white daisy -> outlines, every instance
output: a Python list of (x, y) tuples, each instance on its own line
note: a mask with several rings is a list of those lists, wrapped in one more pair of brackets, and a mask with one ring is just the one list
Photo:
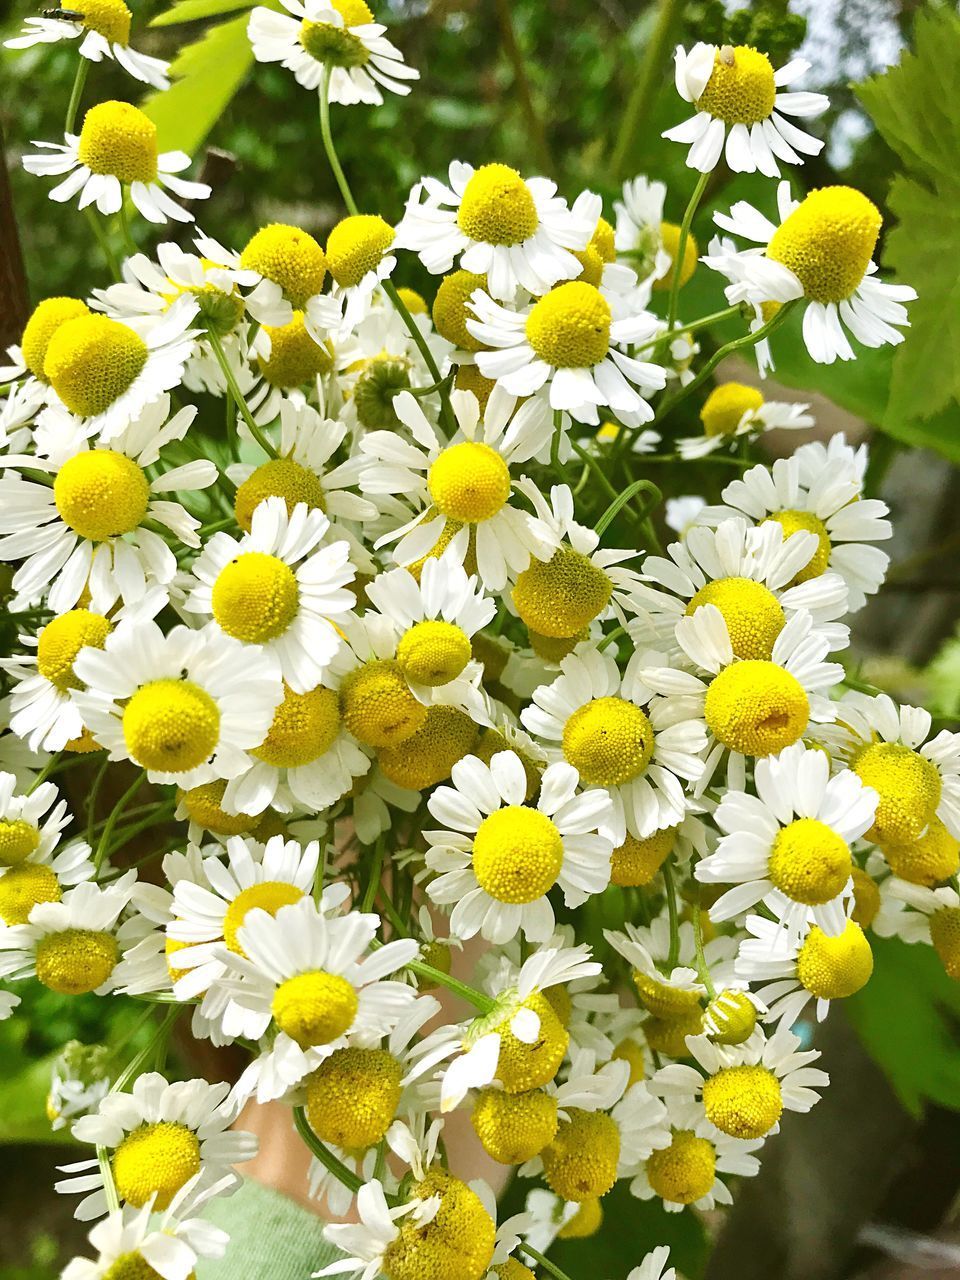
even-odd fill
[(615, 245), (618, 256), (626, 259), (641, 280), (660, 281), (670, 270), (673, 259), (664, 246), (662, 236), (663, 206), (667, 185), (641, 175), (623, 184), (621, 200), (614, 203), (616, 219)]
[(683, 495), (673, 498), (668, 498), (665, 503), (665, 512), (664, 519), (667, 526), (675, 532), (680, 535), (681, 539), (685, 538), (691, 528), (696, 526), (701, 511), (706, 505), (705, 499), (698, 495)]
[[(631, 964), (632, 979), (641, 1004), (655, 1017), (678, 1019), (698, 1010), (707, 993), (695, 966), (695, 940), (693, 926), (689, 921), (682, 922), (679, 929), (676, 959), (672, 967), (669, 963), (672, 946), (672, 933), (666, 914), (661, 914), (646, 928), (626, 923), (623, 932), (604, 930), (606, 941)], [(720, 987), (733, 977), (732, 960), (736, 947), (735, 940), (719, 935), (706, 943), (704, 954), (714, 980)]]
[(324, 1227), (324, 1238), (344, 1255), (315, 1273), (314, 1277), (347, 1274), (363, 1280), (373, 1280), (381, 1273), (387, 1251), (400, 1234), (399, 1221), (407, 1216), (420, 1227), (427, 1227), (434, 1219), (440, 1208), (441, 1198), (438, 1193), (423, 1199), (415, 1195), (411, 1200), (392, 1207), (388, 1205), (382, 1184), (377, 1180), (363, 1185), (357, 1194), (356, 1207), (359, 1223), (331, 1224)]
[(736, 448), (738, 442), (746, 438), (753, 440), (767, 431), (805, 429), (815, 424), (806, 404), (765, 400), (758, 389), (737, 382), (727, 382), (718, 385), (713, 389), (701, 409), (700, 418), (704, 428), (704, 435), (677, 439), (677, 448), (681, 457), (687, 460), (705, 457), (724, 447)]
[(140, 53), (129, 45), (132, 12), (122, 0), (85, 0), (83, 10), (69, 10), (70, 16), (52, 16), (26, 17), (20, 34), (4, 42), (4, 47), (17, 49), (81, 38), (79, 54), (90, 62), (99, 63), (105, 57), (113, 60), (135, 79), (161, 91), (169, 87), (168, 63), (161, 59)]
[(895, 930), (891, 928), (884, 936), (894, 934), (907, 943), (928, 942), (933, 946), (948, 976), (956, 982), (960, 980), (960, 896), (956, 889), (944, 886), (933, 889), (891, 877), (886, 883), (890, 899), (902, 908)]
[[(44, 842), (24, 857), (18, 856), (25, 843), (23, 836), (32, 837), (29, 819), (13, 819), (0, 816), (0, 921), (7, 925), (22, 925), (27, 923), (33, 908), (40, 902), (60, 902), (63, 890), (94, 877), (90, 846), (84, 841), (74, 840), (55, 849), (43, 850)], [(36, 798), (37, 792), (29, 797), (17, 797), (7, 811), (23, 807), (15, 802)], [(0, 790), (5, 791), (11, 775), (0, 773)], [(52, 815), (43, 826), (49, 827)]]
[(677, 1280), (677, 1274), (674, 1268), (666, 1266), (669, 1260), (669, 1246), (659, 1246), (646, 1255), (638, 1267), (633, 1268), (628, 1275), (627, 1280)]

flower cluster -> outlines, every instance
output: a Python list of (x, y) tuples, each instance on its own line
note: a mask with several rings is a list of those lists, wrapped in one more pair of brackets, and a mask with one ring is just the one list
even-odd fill
[[(806, 406), (768, 401), (752, 383), (704, 384), (717, 360), (698, 364), (697, 317), (679, 314), (699, 254), (689, 228), (705, 183), (701, 178), (680, 228), (662, 221), (663, 185), (637, 177), (609, 212), (590, 190), (567, 202), (554, 182), (493, 162), (418, 181), (397, 224), (357, 207), (333, 148), (329, 104), (377, 103), (417, 78), (362, 0), (287, 0), (250, 16), (252, 51), (319, 95), (323, 141), (348, 213), (321, 241), (299, 226), (268, 224), (237, 249), (198, 231), (121, 258), (111, 284), (39, 303), (11, 354), (0, 434), (0, 544), (19, 641), (2, 664), (6, 690), (0, 751), (0, 960), (5, 1013), (28, 976), (56, 992), (142, 999), (158, 1012), (148, 1044), (117, 1077), (77, 1047), (59, 1061), (54, 1112), (91, 1151), (58, 1184), (90, 1221), (93, 1258), (70, 1263), (67, 1280), (137, 1274), (184, 1280), (228, 1242), (199, 1215), (210, 1198), (232, 1192), (256, 1142), (234, 1123), (242, 1107), (281, 1099), (315, 1156), (311, 1191), (359, 1220), (325, 1229), (344, 1255), (320, 1274), (524, 1280), (555, 1238), (592, 1233), (616, 1182), (672, 1211), (726, 1204), (787, 1111), (808, 1112), (829, 1080), (794, 1026), (863, 988), (872, 971), (871, 933), (928, 942), (960, 981), (960, 734), (932, 731), (928, 713), (850, 686), (841, 663), (849, 616), (883, 583), (888, 510), (865, 490), (866, 453), (836, 436), (767, 465), (750, 452), (763, 430), (814, 425)], [(814, 361), (901, 340), (910, 288), (880, 281), (872, 260), (881, 216), (865, 195), (837, 186), (794, 200), (782, 184), (779, 224), (735, 204), (702, 261), (725, 277), (731, 315), (769, 369), (780, 323), (796, 307)], [(773, 177), (823, 145), (793, 122), (823, 110), (821, 95), (788, 90), (806, 64), (774, 69), (762, 50), (702, 45), (677, 52), (677, 88), (696, 113), (671, 133), (703, 176), (720, 163)], [(190, 159), (159, 151), (153, 122), (130, 103), (100, 102), (24, 162), (29, 172), (63, 178), (50, 197), (90, 207), (105, 247), (133, 208), (150, 222), (189, 222), (209, 187), (177, 177)], [(78, 37), (84, 59), (114, 58), (136, 78), (160, 85), (164, 67), (129, 48), (130, 14), (121, 0), (99, 0), (66, 17), (31, 19), (16, 45)], [(527, 1212), (499, 1223), (490, 1186), (461, 1181), (443, 1126), (460, 1108), (489, 1157), (532, 1180)], [(662, 495), (644, 471), (653, 450), (677, 472), (724, 449), (739, 478), (667, 510), (678, 539), (661, 550), (653, 520)], [(157, 1071), (173, 1024), (189, 1010), (193, 1035), (247, 1054), (238, 1080), (169, 1082)], [(394, 282), (417, 259), (438, 280), (430, 300)], [(661, 1247), (630, 1273), (633, 1280), (674, 1280)], [(591, 949), (577, 934), (589, 914), (617, 926)], [(104, 818), (95, 797), (115, 774), (119, 799)], [(696, 395), (701, 433), (676, 408)], [(462, 998), (465, 1016), (436, 1000), (441, 987)]]

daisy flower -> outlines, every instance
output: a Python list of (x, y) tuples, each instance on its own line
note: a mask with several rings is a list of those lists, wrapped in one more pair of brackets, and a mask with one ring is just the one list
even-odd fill
[[(183, 407), (168, 422), (169, 397), (165, 394), (113, 437), (110, 446), (91, 446), (81, 426), (67, 414), (51, 407), (48, 426), (57, 428), (57, 455), (48, 459), (29, 456), (6, 458), (9, 467), (0, 480), (0, 556), (24, 561), (12, 579), (20, 606), (44, 599), (57, 614), (72, 609), (86, 590), (94, 610), (102, 615), (120, 598), (129, 605), (144, 601), (153, 586), (168, 588), (177, 571), (176, 556), (163, 538), (145, 525), (153, 521), (170, 530), (185, 546), (199, 547), (199, 522), (167, 494), (205, 489), (217, 481), (217, 468), (211, 461), (198, 460), (152, 474), (165, 444), (182, 439), (197, 413), (194, 406)], [(11, 469), (21, 464), (53, 476), (52, 486), (25, 479)]]
[[(626, 923), (624, 932), (604, 930), (606, 941), (631, 964), (631, 975), (640, 1003), (658, 1019), (685, 1020), (692, 1014), (699, 1014), (701, 1002), (708, 996), (695, 967), (695, 938), (692, 924), (687, 920), (680, 925), (677, 961), (671, 969), (666, 962), (672, 948), (669, 921), (662, 915), (652, 921), (650, 927), (639, 927)], [(706, 943), (705, 956), (715, 981), (720, 984), (733, 975), (731, 960), (735, 950), (735, 940), (721, 936)]]
[(580, 279), (558, 285), (536, 301), (514, 310), (494, 301), (482, 288), (473, 293), (470, 304), (477, 318), (466, 321), (469, 332), (489, 349), (475, 353), (479, 372), (494, 381), (509, 394), (522, 397), (540, 394), (554, 411), (566, 411), (577, 421), (598, 426), (600, 406), (607, 406), (624, 426), (637, 426), (655, 417), (646, 396), (665, 387), (667, 375), (660, 365), (635, 359), (625, 348), (635, 344), (646, 345), (657, 333), (656, 317), (635, 308), (629, 300)]
[(662, 137), (690, 145), (686, 164), (706, 174), (715, 168), (724, 150), (728, 167), (735, 172), (760, 172), (769, 177), (779, 176), (778, 158), (789, 163), (803, 164), (802, 155), (818, 155), (825, 142), (804, 132), (784, 116), (807, 118), (821, 114), (830, 104), (825, 94), (781, 90), (804, 75), (811, 64), (797, 57), (775, 72), (767, 55), (751, 47), (725, 45), (721, 47), (699, 42), (688, 52), (678, 45), (675, 56), (675, 80), (679, 96), (696, 107), (696, 115), (663, 133)]
[(327, 262), (334, 284), (331, 301), (335, 300), (343, 305), (343, 327), (353, 329), (368, 312), (371, 299), (383, 280), (388, 279), (396, 265), (396, 257), (391, 251), (395, 237), (395, 230), (380, 215), (354, 214), (343, 219), (330, 230), (325, 251)]
[(724, 1135), (749, 1142), (777, 1132), (783, 1110), (807, 1113), (820, 1098), (816, 1090), (829, 1084), (828, 1074), (810, 1065), (821, 1057), (818, 1050), (800, 1051), (801, 1040), (783, 1023), (769, 1039), (759, 1030), (743, 1045), (728, 1047), (715, 1045), (705, 1036), (689, 1036), (686, 1044), (697, 1066), (674, 1063), (660, 1069), (649, 1083), (650, 1090), (673, 1105), (675, 1100), (685, 1104), (701, 1100), (706, 1119)]
[(395, 397), (394, 408), (414, 440), (410, 443), (395, 432), (371, 432), (359, 442), (366, 461), (359, 486), (364, 494), (402, 494), (420, 509), (412, 520), (377, 539), (376, 547), (396, 541), (393, 556), (403, 566), (445, 550), (461, 564), (475, 564), (480, 581), (490, 592), (504, 589), (509, 572), (518, 573), (527, 567), (532, 556), (547, 560), (555, 548), (550, 531), (535, 518), (510, 503), (513, 489), (510, 467), (530, 460), (550, 437), (552, 426), (547, 405), (536, 398), (516, 407), (516, 399), (502, 392), (492, 392), (481, 421), (478, 402), (471, 393), (455, 392), (450, 396), (459, 428), (458, 437), (448, 444), (429, 421), (415, 398), (405, 391)]
[(847, 186), (826, 187), (809, 193), (802, 202), (793, 201), (786, 181), (778, 187), (779, 226), (744, 201), (734, 204), (729, 215), (714, 214), (719, 227), (758, 246), (742, 251), (737, 259), (724, 258), (724, 270), (731, 282), (725, 293), (729, 302), (784, 303), (799, 299), (803, 301), (803, 339), (811, 358), (820, 363), (854, 359), (854, 353), (844, 328), (867, 348), (901, 343), (904, 336), (897, 327), (908, 327), (905, 303), (916, 298), (916, 291), (910, 286), (886, 284), (875, 277), (877, 269), (872, 257), (882, 222), (878, 209), (863, 194)]
[(175, 176), (191, 165), (190, 157), (181, 151), (158, 153), (156, 124), (140, 110), (127, 102), (109, 101), (96, 104), (86, 112), (79, 135), (66, 134), (64, 144), (35, 142), (42, 152), (22, 157), (25, 170), (39, 176), (67, 176), (50, 193), (50, 198), (61, 204), (79, 195), (79, 209), (94, 204), (102, 215), (119, 213), (126, 193), (140, 214), (150, 223), (193, 222), (194, 215), (170, 198), (166, 190), (187, 201), (207, 199), (212, 191), (207, 184), (188, 181)]
[(454, 904), (450, 920), (451, 933), (466, 940), (479, 932), (488, 940), (501, 944), (520, 931), (530, 940), (542, 943), (552, 935), (556, 919), (547, 893), (558, 884), (568, 907), (580, 906), (590, 895), (601, 892), (609, 883), (612, 840), (599, 832), (611, 824), (611, 804), (604, 792), (596, 790), (577, 795), (577, 770), (558, 762), (543, 772), (536, 809), (525, 804), (528, 779), (519, 757), (510, 751), (496, 753), (488, 766), (472, 755), (452, 766), (453, 787), (439, 787), (428, 800), (429, 813), (447, 829), (428, 831), (427, 865), (438, 875), (426, 887), (431, 900), (443, 906)]
[[(226, 1083), (210, 1084), (200, 1079), (170, 1083), (158, 1072), (139, 1075), (129, 1092), (113, 1092), (101, 1101), (97, 1113), (78, 1119), (71, 1132), (78, 1141), (104, 1148), (118, 1197), (123, 1204), (139, 1209), (150, 1203), (155, 1213), (170, 1209), (176, 1196), (189, 1184), (198, 1191), (219, 1183), (221, 1195), (238, 1189), (242, 1179), (230, 1167), (254, 1157), (258, 1143), (253, 1134), (231, 1128), (236, 1115)], [(96, 1158), (62, 1166), (60, 1171), (73, 1175), (55, 1184), (57, 1192), (85, 1195), (74, 1213), (83, 1222), (104, 1216), (107, 1206), (103, 1169)]]
[(129, 43), (132, 15), (124, 0), (85, 0), (81, 11), (69, 10), (70, 16), (52, 16), (26, 17), (21, 34), (4, 42), (5, 47), (15, 49), (28, 48), (38, 44), (50, 44), (82, 37), (79, 47), (80, 56), (97, 64), (105, 57), (113, 60), (135, 79), (161, 91), (169, 87), (168, 70), (170, 65), (164, 60), (143, 54), (132, 48)]
[(700, 513), (706, 505), (706, 500), (698, 495), (682, 495), (674, 498), (668, 498), (665, 503), (665, 512), (664, 519), (667, 526), (679, 535), (682, 539), (686, 537), (690, 530), (698, 524)]
[(735, 884), (711, 905), (711, 920), (733, 919), (762, 901), (771, 909), (773, 892), (787, 905), (779, 920), (791, 934), (805, 933), (810, 918), (826, 936), (839, 936), (847, 926), (846, 901), (852, 893), (852, 846), (873, 824), (879, 796), (849, 769), (830, 776), (830, 760), (821, 749), (808, 749), (799, 741), (776, 755), (758, 759), (753, 773), (757, 795), (727, 790), (715, 812), (715, 821), (724, 834), (714, 851), (696, 865), (694, 875), (702, 884)]
[(64, 889), (90, 879), (95, 874), (87, 842), (75, 840), (60, 846), (59, 829), (73, 819), (66, 812), (66, 802), (61, 800), (49, 815), (42, 817), (57, 797), (57, 790), (49, 784), (43, 784), (28, 796), (14, 795), (15, 781), (10, 773), (0, 773), (0, 920), (6, 925), (26, 925), (35, 906), (40, 903), (56, 903), (61, 901)]
[(400, 1238), (401, 1228), (396, 1224), (406, 1217), (419, 1228), (428, 1226), (439, 1210), (439, 1197), (435, 1196), (422, 1200), (417, 1197), (393, 1207), (388, 1205), (382, 1184), (378, 1181), (371, 1181), (364, 1184), (356, 1194), (356, 1210), (360, 1222), (345, 1224), (330, 1224), (324, 1227), (324, 1235), (344, 1256), (317, 1272), (314, 1276), (349, 1274), (363, 1280), (372, 1280), (381, 1274), (390, 1248)]
[(613, 657), (584, 645), (561, 660), (559, 676), (549, 685), (542, 685), (533, 693), (533, 703), (520, 714), (525, 728), (548, 744), (549, 750), (575, 768), (583, 786), (604, 792), (612, 800), (613, 812), (609, 828), (600, 828), (621, 845), (627, 833), (640, 840), (663, 828), (679, 825), (687, 809), (682, 782), (696, 782), (703, 768), (701, 756), (707, 738), (701, 725), (668, 700), (654, 699), (638, 673), (650, 655), (634, 654), (622, 676)]
[(929, 888), (892, 878), (888, 892), (892, 898), (910, 909), (903, 913), (906, 918), (896, 931), (896, 935), (908, 942), (929, 941), (936, 952), (948, 976), (955, 981), (960, 981), (960, 894), (952, 887)]
[(536, 296), (544, 295), (560, 281), (577, 278), (584, 267), (575, 254), (585, 250), (596, 229), (601, 209), (600, 197), (584, 191), (571, 209), (556, 192), (556, 183), (544, 178), (523, 179), (517, 171), (498, 162), (476, 168), (455, 160), (448, 169), (448, 183), (425, 177), (413, 187), (397, 232), (396, 247), (413, 250), (432, 274), (451, 272), (456, 259), (464, 270), (486, 277), (490, 296), (501, 301), (512, 300), (520, 288)]
[(328, 101), (345, 105), (382, 104), (381, 88), (403, 96), (411, 91), (406, 81), (419, 79), (419, 72), (405, 64), (401, 52), (383, 35), (387, 27), (374, 21), (372, 12), (363, 0), (282, 0), (290, 16), (264, 7), (253, 8), (247, 32), (257, 62), (279, 62), (294, 73), (296, 81), (306, 89), (323, 91), (324, 75), (329, 75), (326, 90)]
[(666, 1266), (669, 1260), (669, 1246), (659, 1246), (647, 1254), (638, 1267), (633, 1268), (628, 1275), (627, 1280), (677, 1280), (677, 1274), (674, 1268)]
[[(613, 203), (616, 220), (615, 246), (618, 256), (627, 260), (641, 281), (651, 280), (654, 286), (670, 272), (673, 256), (666, 242), (669, 236), (674, 254), (677, 247), (676, 236), (670, 234), (680, 229), (663, 221), (663, 206), (667, 185), (641, 175), (623, 184), (622, 199)], [(694, 242), (693, 257), (696, 262), (696, 247)]]
[(760, 389), (737, 382), (725, 382), (714, 387), (701, 408), (700, 417), (705, 432), (702, 436), (679, 438), (676, 444), (681, 457), (688, 460), (705, 457), (724, 447), (733, 447), (745, 437), (752, 441), (767, 431), (803, 429), (814, 425), (814, 418), (807, 411), (809, 405), (765, 400)]
[(213, 780), (234, 777), (247, 767), (246, 751), (262, 743), (282, 696), (282, 685), (275, 660), (222, 634), (211, 624), (198, 632), (179, 625), (165, 635), (154, 621), (124, 622), (107, 636), (102, 649), (84, 648), (74, 661), (74, 671), (87, 687), (74, 693), (84, 722), (112, 760), (129, 759), (147, 771), (148, 780), (188, 789)]
[(38, 786), (22, 794), (15, 775), (9, 772), (0, 772), (0, 867), (11, 868), (30, 861), (47, 864), (53, 856), (60, 842), (62, 833), (73, 819), (67, 811), (67, 801), (59, 797), (59, 791), (53, 783), (43, 782)]

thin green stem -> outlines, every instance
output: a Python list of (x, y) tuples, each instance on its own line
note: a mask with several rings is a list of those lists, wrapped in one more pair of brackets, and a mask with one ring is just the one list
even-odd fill
[(683, 0), (661, 0), (656, 22), (647, 45), (625, 110), (622, 117), (608, 173), (615, 182), (629, 175), (625, 172), (628, 157), (636, 136), (647, 119), (658, 87), (663, 81), (666, 56), (675, 26), (683, 9)]
[(399, 914), (387, 892), (385, 886), (381, 883), (378, 887), (377, 898), (393, 928), (401, 936), (408, 936), (408, 927)]
[(382, 833), (377, 839), (374, 848), (367, 882), (359, 910), (363, 913), (370, 912), (381, 879), (385, 849), (385, 837)]
[(703, 929), (699, 887), (697, 885), (695, 901), (692, 908), (696, 967), (701, 983), (705, 987), (710, 1000), (715, 999), (716, 993), (705, 956), (704, 949)]
[(146, 770), (141, 770), (136, 778), (114, 807), (105, 824), (98, 843), (94, 859), (95, 872), (99, 872), (101, 865), (109, 851), (113, 831), (117, 821), (129, 802), (146, 779)]
[(101, 224), (97, 213), (93, 206), (87, 206), (83, 211), (102, 252), (109, 271), (116, 282), (122, 282), (122, 274), (119, 263), (110, 244), (105, 230)]
[(139, 251), (131, 233), (125, 199), (122, 198), (118, 216), (118, 219), (122, 238), (128, 255), (134, 255)]
[(596, 533), (601, 537), (620, 510), (638, 494), (642, 492), (649, 494), (651, 499), (638, 514), (638, 520), (642, 522), (647, 518), (652, 510), (662, 502), (662, 492), (652, 481), (641, 479), (632, 482), (619, 496), (612, 501), (594, 526)]
[(514, 85), (537, 161), (544, 174), (550, 176), (553, 172), (553, 161), (544, 123), (536, 108), (531, 84), (527, 74), (525, 60), (516, 35), (512, 14), (513, 7), (509, 0), (496, 0), (495, 6), (502, 44), (514, 74)]
[(620, 495), (607, 477), (597, 460), (570, 434), (569, 441), (574, 451), (589, 468), (607, 494), (611, 501), (619, 501)]
[[(95, 827), (96, 803), (103, 779), (109, 766), (109, 755), (105, 752), (104, 757), (94, 778), (87, 799), (87, 843), (92, 844)], [(106, 826), (109, 818), (96, 826)]]
[(79, 107), (90, 66), (89, 59), (80, 56), (67, 108), (65, 123), (65, 134), (73, 134)]
[(562, 466), (560, 460), (560, 447), (562, 439), (562, 411), (556, 410), (553, 415), (554, 419), (554, 427), (551, 442), (550, 461), (550, 465), (553, 470), (558, 473), (562, 472)]
[(210, 330), (207, 335), (212, 349), (223, 373), (228, 390), (237, 405), (252, 436), (268, 456), (274, 459), (278, 457), (278, 451), (253, 418), (222, 345), (220, 337)]
[(494, 1008), (495, 1002), (492, 998), (426, 963), (421, 961), (413, 961), (404, 966), (414, 973), (427, 979), (434, 984), (443, 986), (475, 1007), (482, 1013), (488, 1013)]
[(57, 753), (49, 759), (35, 779), (27, 789), (26, 794), (31, 794), (43, 784), (54, 770), (60, 758), (60, 753)]
[(599, 642), (597, 646), (597, 651), (602, 651), (614, 642), (619, 640), (620, 637), (628, 634), (623, 626), (617, 626), (614, 630), (604, 636)]
[(295, 1125), (299, 1134), (308, 1148), (324, 1166), (334, 1176), (355, 1195), (363, 1185), (363, 1180), (344, 1165), (315, 1134), (310, 1127), (303, 1107), (296, 1107), (293, 1112)]
[(401, 317), (407, 329), (437, 386), (441, 402), (441, 413), (448, 436), (452, 438), (456, 431), (457, 425), (445, 382), (424, 334), (417, 325), (392, 281), (386, 278), (382, 283), (383, 290)]
[(666, 964), (668, 972), (672, 972), (678, 961), (680, 946), (679, 916), (676, 886), (671, 855), (663, 865), (662, 869), (666, 892), (670, 933), (670, 941)]
[(667, 313), (666, 336), (668, 340), (672, 335), (676, 321), (681, 276), (686, 247), (693, 218), (709, 179), (709, 173), (701, 173), (684, 212), (680, 228), (676, 252), (671, 269), (671, 283)]
[(570, 1280), (569, 1276), (542, 1253), (525, 1242), (521, 1241), (518, 1246), (519, 1249), (533, 1259), (556, 1280)]
[(329, 100), (329, 84), (332, 71), (331, 65), (327, 64), (324, 68), (320, 87), (319, 102), (321, 136), (325, 152), (347, 210), (352, 215), (358, 215), (358, 209), (334, 147), (330, 125)]

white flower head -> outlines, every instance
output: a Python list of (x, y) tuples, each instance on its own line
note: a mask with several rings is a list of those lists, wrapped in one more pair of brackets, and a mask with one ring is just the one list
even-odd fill
[(169, 88), (168, 70), (170, 65), (165, 61), (139, 52), (130, 45), (131, 11), (123, 0), (85, 0), (84, 9), (68, 11), (70, 16), (25, 17), (21, 34), (4, 42), (7, 48), (19, 49), (79, 38), (79, 55), (91, 62), (98, 63), (107, 58), (114, 61), (133, 78), (158, 90)]

